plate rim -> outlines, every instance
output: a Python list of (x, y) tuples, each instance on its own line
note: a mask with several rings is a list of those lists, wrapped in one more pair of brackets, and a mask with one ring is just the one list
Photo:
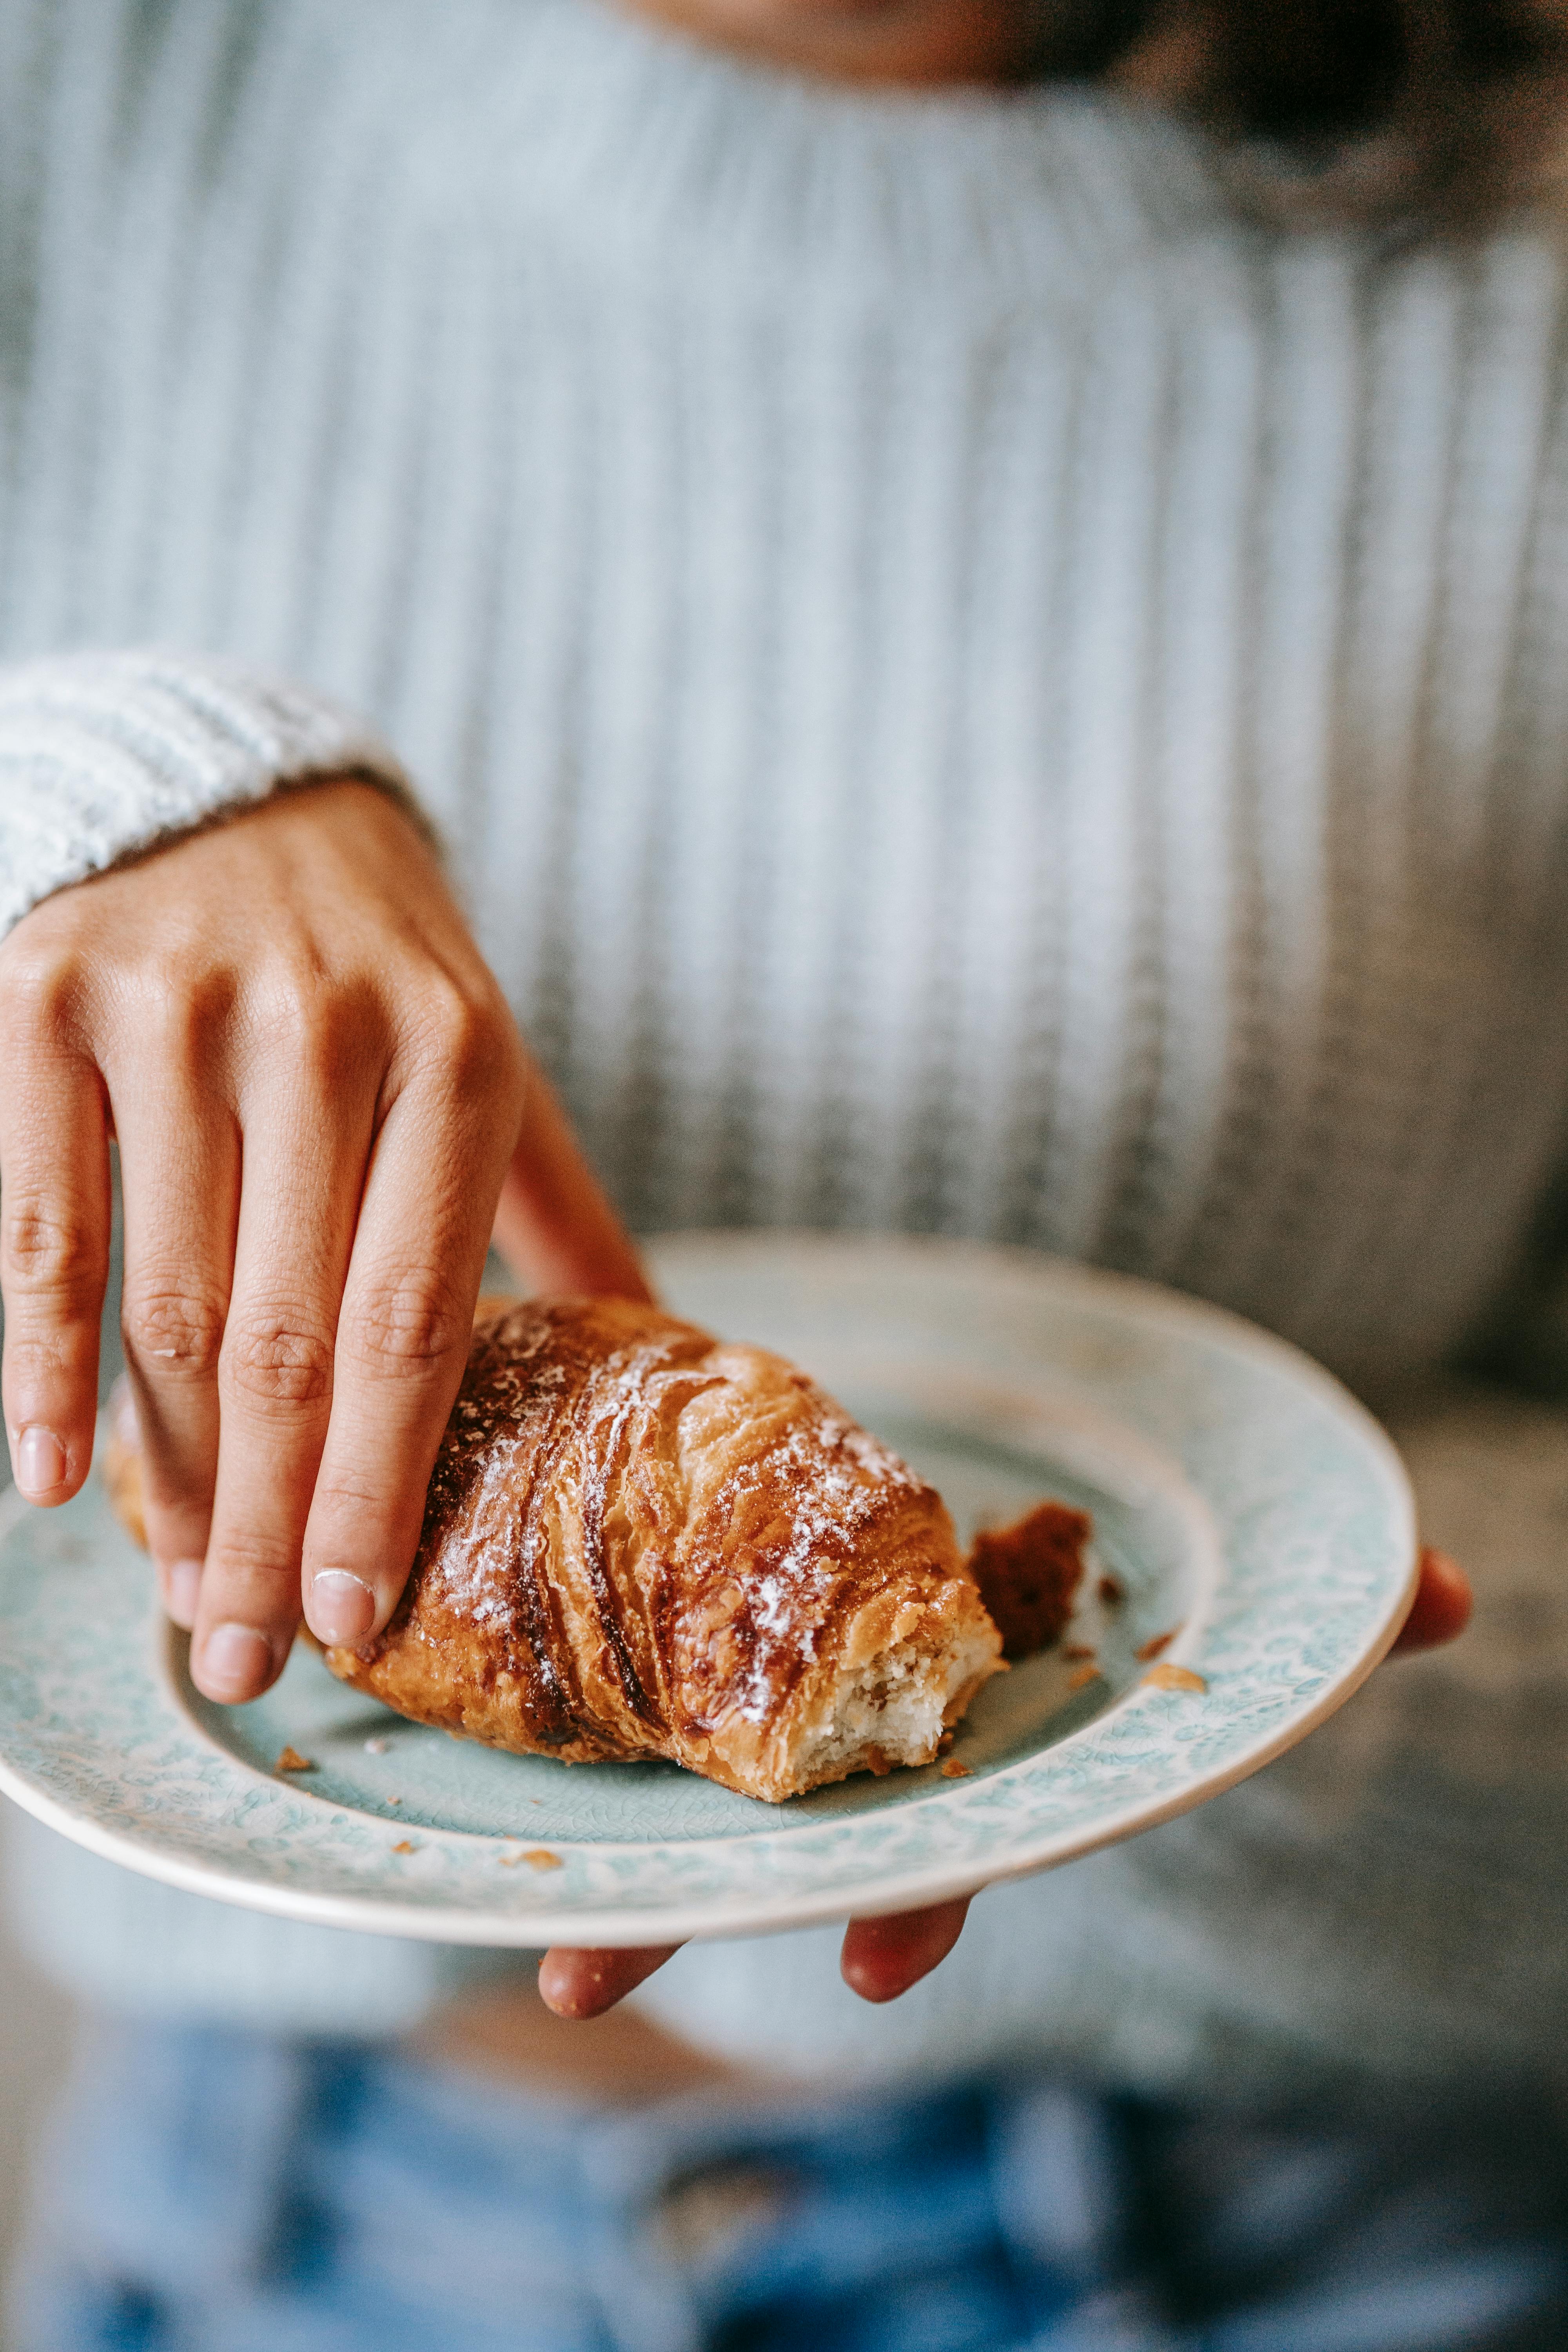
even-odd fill
[[(1352, 1697), (1386, 1656), (1406, 1617), (1419, 1571), (1415, 1498), (1402, 1457), (1380, 1422), (1333, 1373), (1293, 1343), (1227, 1308), (1143, 1278), (1022, 1247), (959, 1239), (773, 1228), (694, 1230), (644, 1239), (657, 1276), (683, 1252), (731, 1257), (799, 1250), (870, 1260), (968, 1262), (999, 1276), (1004, 1268), (1052, 1292), (1133, 1302), (1140, 1318), (1169, 1331), (1207, 1327), (1233, 1351), (1265, 1363), (1305, 1388), (1357, 1433), (1400, 1514), (1409, 1562), (1404, 1580), (1361, 1648), (1321, 1688), (1307, 1709), (1164, 1798), (1137, 1797), (1080, 1826), (1041, 1832), (977, 1882), (973, 1863), (931, 1861), (879, 1874), (873, 1893), (854, 1906), (854, 1916), (882, 1916), (1037, 1874), (1152, 1830), (1223, 1794), (1310, 1736)], [(402, 1902), (381, 1892), (325, 1892), (241, 1874), (217, 1861), (188, 1858), (149, 1843), (144, 1832), (114, 1829), (37, 1786), (0, 1749), (0, 1790), (35, 1818), (96, 1855), (174, 1888), (300, 1923), (423, 1942), (528, 1951), (553, 1943), (607, 1948), (780, 1933), (844, 1919), (849, 1914), (840, 1890), (766, 1897), (674, 1898), (655, 1909), (494, 1911)], [(277, 1790), (276, 1780), (200, 1731), (170, 1688), (172, 1629), (152, 1607), (147, 1669), (158, 1679), (184, 1731), (258, 1787)], [(0, 1547), (32, 1509), (14, 1486), (0, 1495)], [(444, 1829), (425, 1835), (477, 1843), (515, 1843), (513, 1836)], [(616, 1851), (616, 1842), (552, 1838), (552, 1850)], [(1123, 1691), (1094, 1722), (1139, 1704), (1145, 1684)], [(658, 1839), (628, 1840), (622, 1851), (658, 1850)], [(959, 1811), (964, 1791), (955, 1781), (945, 1808)], [(1186, 1627), (1168, 1656), (1181, 1664)], [(313, 1800), (352, 1814), (353, 1806)], [(764, 1830), (736, 1840), (753, 1845)]]

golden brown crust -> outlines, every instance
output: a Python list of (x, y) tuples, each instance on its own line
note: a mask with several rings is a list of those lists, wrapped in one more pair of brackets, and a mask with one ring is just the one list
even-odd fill
[[(804, 1785), (803, 1750), (842, 1679), (902, 1643), (932, 1654), (965, 1642), (979, 1654), (950, 1719), (990, 1670), (996, 1647), (940, 1498), (792, 1366), (760, 1349), (719, 1344), (704, 1332), (641, 1305), (604, 1299), (518, 1306), (480, 1328), (433, 1477), (419, 1553), (403, 1600), (384, 1634), (359, 1649), (328, 1652), (331, 1671), (407, 1715), (494, 1746), (577, 1761), (664, 1757), (750, 1793), (777, 1799)], [(834, 1778), (879, 1759), (862, 1751), (815, 1777)]]
[(122, 1374), (111, 1389), (108, 1402), (106, 1435), (101, 1458), (101, 1474), (112, 1506), (122, 1525), (143, 1549), (148, 1544), (143, 1496), (143, 1481), (134, 1406), (127, 1381)]

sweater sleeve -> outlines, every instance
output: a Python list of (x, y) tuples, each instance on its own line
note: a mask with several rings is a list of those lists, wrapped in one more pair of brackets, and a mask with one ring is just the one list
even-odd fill
[(354, 772), (389, 791), (427, 831), (408, 781), (395, 757), (362, 723), (321, 695), (209, 656), (151, 649), (50, 656), (0, 671), (0, 938), (42, 899), (121, 860), (261, 802), (280, 786), (340, 772)]

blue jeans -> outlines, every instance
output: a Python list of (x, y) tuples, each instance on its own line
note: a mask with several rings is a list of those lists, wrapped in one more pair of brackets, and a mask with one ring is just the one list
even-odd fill
[(1379, 2130), (1207, 2119), (1028, 2080), (905, 2095), (765, 2105), (687, 2101), (627, 2112), (572, 2106), (490, 2088), (386, 2050), (288, 2043), (219, 2031), (129, 2029), (103, 2036), (84, 2061), (42, 2170), (33, 2240), (17, 2284), (16, 2352), (1561, 2352), (1568, 2344), (1568, 2152), (1560, 2135), (1515, 2114), (1495, 2126), (1473, 2116)]

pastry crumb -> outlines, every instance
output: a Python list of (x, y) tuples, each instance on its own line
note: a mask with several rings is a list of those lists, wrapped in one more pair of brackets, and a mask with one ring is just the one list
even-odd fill
[(298, 1773), (312, 1771), (316, 1769), (314, 1760), (305, 1757), (290, 1745), (285, 1745), (277, 1758), (275, 1770), (285, 1773)]
[(954, 1780), (972, 1776), (970, 1769), (955, 1759), (951, 1757), (941, 1768), (942, 1777)]
[(1174, 1639), (1181, 1629), (1178, 1625), (1151, 1638), (1139, 1646), (1134, 1654), (1140, 1662), (1151, 1662), (1160, 1656)]
[(364, 1742), (364, 1753), (379, 1756), (389, 1752), (391, 1743), (385, 1737), (377, 1736), (367, 1738)]
[(1070, 1662), (1096, 1660), (1098, 1653), (1093, 1646), (1080, 1643), (1063, 1645), (1062, 1657)]
[(405, 1839), (395, 1843), (391, 1850), (394, 1853), (411, 1854), (419, 1850), (414, 1842)]
[(1102, 1605), (1108, 1609), (1119, 1609), (1125, 1598), (1125, 1591), (1121, 1579), (1110, 1571), (1100, 1576), (1097, 1588), (1098, 1598)]
[(1069, 1691), (1078, 1691), (1100, 1678), (1099, 1665), (1086, 1663), (1076, 1666), (1068, 1677), (1068, 1685)]
[(1063, 1504), (1047, 1499), (1009, 1528), (976, 1535), (967, 1563), (986, 1608), (1003, 1636), (1004, 1656), (1010, 1661), (1031, 1657), (1058, 1640), (1068, 1622), (1084, 1571), (1083, 1551), (1093, 1532), (1091, 1517)]
[(401, 1795), (395, 1795), (386, 1800), (390, 1807), (399, 1807), (403, 1804), (404, 1801)]
[(1152, 1666), (1142, 1678), (1142, 1683), (1161, 1689), (1205, 1693), (1208, 1685), (1205, 1678), (1188, 1668), (1169, 1662)]

